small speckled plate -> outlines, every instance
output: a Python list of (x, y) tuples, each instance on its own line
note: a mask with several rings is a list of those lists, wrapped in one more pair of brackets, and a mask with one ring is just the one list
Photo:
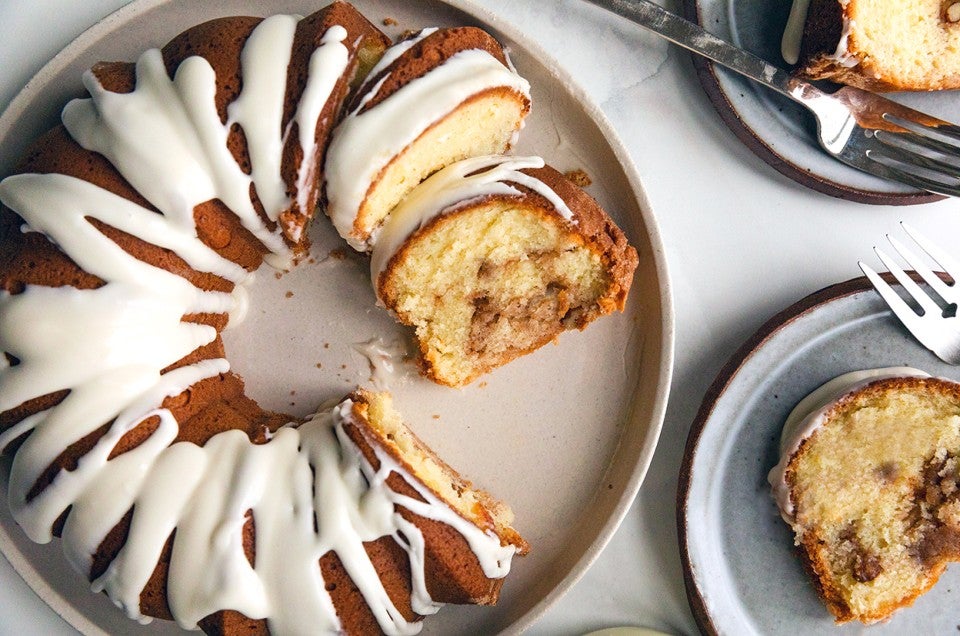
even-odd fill
[[(695, 55), (694, 62), (701, 84), (723, 120), (744, 144), (776, 170), (802, 184), (823, 193), (848, 200), (871, 204), (906, 205), (936, 201), (942, 197), (876, 178), (837, 161), (822, 150), (816, 140), (814, 119), (804, 108), (779, 94)], [(685, 15), (712, 33), (785, 69), (790, 68), (780, 55), (780, 41), (793, 0), (683, 0)], [(909, 106), (953, 122), (960, 122), (960, 102), (957, 91), (894, 94), (888, 96)]]
[[(863, 277), (822, 289), (773, 317), (728, 361), (708, 391), (690, 433), (681, 470), (678, 498), (678, 527), (687, 593), (694, 614), (703, 633), (749, 635), (863, 634), (864, 627), (860, 623), (837, 626), (819, 599), (794, 550), (792, 530), (781, 520), (767, 482), (767, 472), (777, 463), (780, 431), (789, 412), (805, 396), (825, 382), (850, 370), (909, 365), (939, 376), (960, 380), (960, 369), (946, 365), (917, 343), (903, 328)], [(960, 568), (951, 565), (934, 588), (888, 622), (870, 627), (869, 634), (956, 634), (960, 621), (956, 608), (956, 592), (960, 587)]]

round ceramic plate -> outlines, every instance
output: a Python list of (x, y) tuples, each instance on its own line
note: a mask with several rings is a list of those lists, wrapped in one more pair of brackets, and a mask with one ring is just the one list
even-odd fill
[[(517, 632), (528, 626), (574, 582), (609, 540), (636, 494), (655, 448), (664, 412), (672, 365), (673, 319), (662, 248), (653, 216), (626, 153), (595, 105), (523, 35), (477, 6), (464, 3), (361, 0), (355, 4), (377, 25), (392, 17), (390, 35), (430, 25), (483, 25), (509, 46), (515, 67), (531, 82), (535, 107), (516, 152), (540, 154), (561, 170), (584, 169), (594, 180), (589, 190), (620, 223), (641, 256), (626, 313), (599, 320), (582, 333), (565, 334), (558, 341), (491, 374), (461, 391), (423, 381), (403, 355), (411, 336), (376, 307), (365, 260), (351, 255), (323, 217), (312, 225), (313, 248), (309, 259), (287, 275), (263, 269), (250, 289), (251, 302), (246, 321), (223, 334), (231, 364), (246, 380), (248, 393), (268, 408), (301, 416), (362, 384), (391, 389), (406, 420), (439, 454), (471, 480), (510, 503), (516, 513), (516, 526), (533, 547), (530, 556), (517, 560), (496, 608), (450, 607), (425, 622), (425, 634)], [(306, 0), (197, 2), (186, 0), (144, 0), (125, 7), (85, 33), (45, 67), (0, 117), (0, 176), (9, 172), (28, 142), (57, 121), (59, 110), (70, 97), (81, 95), (80, 73), (98, 60), (133, 60), (147, 47), (161, 45), (182, 30), (210, 18), (231, 14), (310, 13), (317, 5)], [(32, 545), (3, 508), (0, 518), (0, 549), (41, 597), (73, 626), (87, 634), (131, 632), (136, 628), (104, 596), (90, 593), (82, 579), (68, 568), (56, 547)], [(147, 632), (178, 632), (172, 624), (159, 621), (143, 628)]]
[[(960, 380), (960, 370), (942, 363), (908, 334), (863, 277), (819, 291), (771, 319), (727, 363), (707, 393), (689, 437), (680, 476), (678, 522), (688, 598), (702, 631), (712, 634), (863, 634), (860, 623), (837, 627), (816, 594), (794, 551), (792, 530), (781, 519), (767, 483), (767, 472), (777, 463), (781, 428), (788, 414), (802, 398), (827, 381), (849, 371), (890, 366), (911, 366), (935, 375)], [(956, 589), (960, 582), (960, 568), (951, 567), (933, 589), (886, 623), (870, 627), (870, 634), (944, 634), (957, 632)]]
[[(833, 196), (864, 203), (902, 205), (932, 202), (942, 197), (876, 178), (835, 160), (818, 146), (814, 119), (804, 108), (779, 94), (726, 69), (719, 67), (699, 56), (693, 58), (701, 84), (726, 124), (757, 155), (781, 173), (810, 188)], [(780, 55), (780, 41), (793, 0), (684, 0), (685, 15), (712, 33), (785, 69), (789, 68)], [(891, 98), (949, 121), (960, 122), (960, 102), (955, 91), (893, 94)]]

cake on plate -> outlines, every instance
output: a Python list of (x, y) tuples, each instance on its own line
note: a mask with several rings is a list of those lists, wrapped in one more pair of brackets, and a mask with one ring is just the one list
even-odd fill
[(935, 584), (949, 562), (960, 559), (960, 384), (904, 367), (846, 374), (823, 386), (800, 403), (788, 419), (781, 444), (781, 460), (769, 476), (782, 516), (795, 532), (797, 549), (817, 592), (838, 623), (885, 621)]
[(874, 91), (924, 91), (960, 88), (960, 2), (937, 0), (916, 0), (912, 2), (890, 2), (886, 0), (795, 0), (783, 39), (783, 55), (788, 63), (797, 64), (796, 71), (799, 76), (815, 80), (825, 79)]

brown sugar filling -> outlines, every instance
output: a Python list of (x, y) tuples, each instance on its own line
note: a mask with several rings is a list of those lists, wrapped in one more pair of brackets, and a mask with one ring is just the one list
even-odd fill
[(534, 263), (541, 274), (537, 291), (520, 296), (496, 284), (496, 281), (514, 276), (513, 272), (522, 266), (517, 259), (502, 263), (483, 262), (478, 273), (478, 289), (472, 298), (473, 310), (467, 347), (470, 353), (481, 357), (485, 355), (498, 356), (505, 351), (526, 349), (537, 346), (545, 339), (549, 340), (564, 330), (571, 317), (582, 313), (597, 297), (569, 278), (562, 267), (563, 255), (557, 252), (544, 252), (530, 255), (526, 260)]
[(944, 560), (960, 560), (960, 459), (952, 453), (943, 458), (931, 457), (925, 465), (921, 483), (916, 490), (914, 504), (909, 514), (912, 529), (918, 537), (910, 551), (928, 568)]

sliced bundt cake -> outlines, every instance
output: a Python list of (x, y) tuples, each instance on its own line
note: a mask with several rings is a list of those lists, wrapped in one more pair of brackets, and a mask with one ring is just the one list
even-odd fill
[(333, 133), (326, 164), (327, 212), (340, 234), (357, 250), (368, 251), (374, 234), (395, 205), (423, 179), (444, 166), (467, 157), (502, 153), (509, 149), (530, 109), (529, 84), (512, 69), (502, 48), (491, 36), (474, 26), (446, 29), (427, 29), (389, 49), (352, 101), (346, 116)]
[(420, 615), (431, 613), (443, 602), (493, 602), (513, 553), (526, 550), (501, 505), (467, 485), (404, 430), (385, 397), (361, 393), (304, 424), (264, 410), (244, 394), (243, 381), (230, 371), (220, 334), (235, 306), (230, 292), (268, 257), (285, 262), (304, 245), (304, 225), (314, 210), (326, 137), (353, 80), (386, 47), (387, 39), (348, 4), (337, 2), (311, 16), (233, 17), (198, 25), (133, 64), (99, 64), (83, 78), (91, 97), (69, 104), (62, 125), (37, 140), (14, 173), (0, 183), (0, 450), (11, 455), (9, 501), (13, 516), (31, 539), (44, 544), (59, 535), (66, 558), (130, 617), (143, 621), (155, 616), (214, 633), (413, 633)]
[(887, 0), (794, 0), (795, 4), (784, 37), (784, 57), (791, 63), (799, 62), (796, 73), (808, 79), (826, 79), (875, 91), (922, 91), (960, 88), (960, 3), (949, 0), (912, 0), (908, 2), (891, 2)]
[(793, 527), (802, 561), (812, 576), (816, 590), (839, 624), (853, 620), (869, 623), (885, 620), (898, 609), (908, 605), (935, 583), (949, 562), (960, 559), (960, 384), (895, 368), (894, 375), (857, 373), (842, 377), (812, 402), (802, 403), (807, 413), (797, 416), (784, 437), (781, 462), (769, 475), (784, 519)]
[(636, 251), (629, 246), (623, 233), (593, 199), (539, 159), (495, 156), (467, 159), (442, 169), (415, 189), (387, 219), (372, 254), (372, 276), (379, 300), (405, 324), (415, 326), (423, 372), (439, 383), (455, 386), (467, 384), (483, 373), (542, 346), (567, 329), (580, 329), (599, 316), (623, 309), (637, 261)]

